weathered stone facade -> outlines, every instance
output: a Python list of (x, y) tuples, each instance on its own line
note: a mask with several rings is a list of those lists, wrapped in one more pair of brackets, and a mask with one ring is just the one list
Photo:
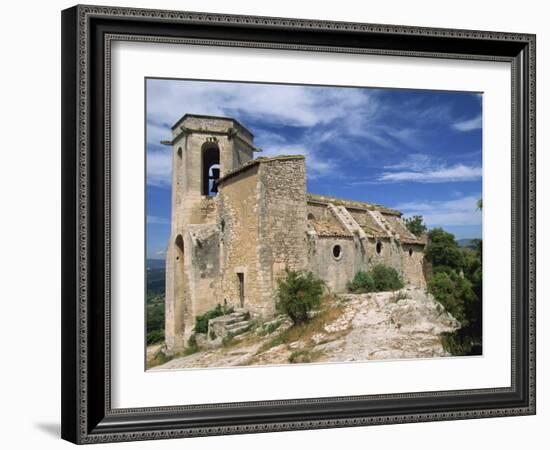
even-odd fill
[(306, 162), (304, 156), (281, 156), (269, 158), (253, 158), (254, 152), (259, 151), (253, 144), (253, 134), (234, 119), (186, 114), (174, 125), (171, 145), (173, 149), (172, 228), (166, 256), (166, 346), (172, 352), (182, 350), (192, 332), (195, 317), (213, 308), (218, 304), (247, 309), (253, 317), (269, 318), (274, 314), (277, 281), (287, 269), (311, 271), (324, 280), (331, 291), (341, 293), (357, 271), (382, 263), (396, 268), (409, 285), (425, 286), (424, 241), (411, 234), (404, 225), (399, 211), (372, 204), (306, 193)]

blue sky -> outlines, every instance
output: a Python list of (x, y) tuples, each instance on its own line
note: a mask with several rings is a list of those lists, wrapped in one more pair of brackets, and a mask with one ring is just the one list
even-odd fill
[(255, 144), (264, 150), (261, 156), (284, 154), (303, 154), (306, 158), (308, 192), (376, 203), (399, 209), (407, 216), (421, 214), (430, 228), (443, 227), (458, 238), (481, 238), (481, 213), (476, 210), (476, 201), (482, 196), (482, 95), (478, 93), (393, 89), (328, 87), (225, 82), (147, 79), (147, 254), (149, 258), (163, 258), (170, 232), (171, 202), (171, 148), (158, 143), (171, 138), (170, 127), (185, 113), (234, 117), (251, 130), (255, 137)]

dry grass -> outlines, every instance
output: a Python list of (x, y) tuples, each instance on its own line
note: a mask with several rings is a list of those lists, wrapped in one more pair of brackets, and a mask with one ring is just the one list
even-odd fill
[(147, 357), (147, 369), (153, 368), (153, 367), (161, 365), (173, 359), (173, 356), (170, 357), (166, 355), (165, 354), (162, 350), (162, 349), (157, 350), (152, 357)]
[(328, 324), (338, 319), (344, 312), (345, 306), (340, 303), (336, 297), (328, 295), (322, 299), (320, 311), (315, 316), (308, 321), (300, 324), (295, 325), (280, 333), (269, 341), (262, 345), (256, 354), (262, 353), (273, 347), (283, 344), (287, 345), (300, 340), (309, 342), (312, 336), (319, 333), (324, 333), (324, 327)]
[(289, 358), (288, 361), (293, 364), (300, 363), (309, 363), (317, 361), (321, 358), (323, 352), (313, 350), (309, 350), (303, 349), (304, 350), (299, 350), (292, 353)]

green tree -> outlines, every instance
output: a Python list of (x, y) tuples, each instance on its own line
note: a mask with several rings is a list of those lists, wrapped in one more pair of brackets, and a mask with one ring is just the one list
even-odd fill
[(464, 258), (463, 253), (459, 245), (456, 241), (453, 234), (447, 232), (440, 228), (433, 228), (428, 234), (428, 243), (425, 250), (426, 259), (431, 262), (434, 268), (434, 271), (462, 270), (464, 265)]
[(404, 219), (404, 222), (408, 230), (413, 234), (418, 237), (422, 236), (427, 232), (427, 228), (423, 221), (423, 217), (420, 215), (414, 215), (413, 217)]
[(434, 275), (428, 283), (428, 290), (444, 308), (460, 322), (461, 328), (454, 332), (443, 334), (443, 343), (446, 349), (455, 355), (468, 355), (481, 354), (482, 318), (482, 240), (475, 240), (475, 249), (469, 248), (461, 248), (455, 240), (453, 235), (439, 228), (430, 231), (428, 235), (428, 244), (426, 248), (426, 257), (433, 265)]
[(294, 324), (298, 324), (308, 320), (310, 311), (319, 307), (324, 290), (325, 285), (321, 279), (317, 278), (310, 272), (295, 271), (286, 269), (286, 277), (282, 279), (278, 282), (277, 301), (276, 307), (279, 312), (286, 314), (290, 317)]
[(446, 310), (464, 326), (469, 325), (471, 318), (470, 316), (473, 305), (477, 302), (477, 298), (474, 292), (470, 281), (454, 271), (442, 272), (435, 273), (433, 277), (428, 283), (428, 291), (444, 306)]

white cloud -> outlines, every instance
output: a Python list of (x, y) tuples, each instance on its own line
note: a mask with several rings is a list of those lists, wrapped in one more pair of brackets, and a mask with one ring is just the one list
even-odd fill
[(168, 224), (169, 225), (171, 223), (169, 219), (162, 217), (150, 215), (147, 215), (147, 224), (159, 224), (164, 225)]
[(400, 163), (386, 166), (384, 166), (384, 169), (397, 170), (405, 169), (415, 171), (419, 171), (427, 168), (433, 165), (432, 159), (429, 155), (423, 154), (409, 154), (406, 159), (401, 162)]
[(482, 116), (480, 115), (470, 119), (456, 122), (452, 124), (452, 127), (457, 130), (463, 132), (470, 131), (482, 128)]
[(213, 115), (237, 115), (254, 117), (255, 119), (284, 124), (288, 126), (309, 127), (328, 123), (338, 118), (343, 118), (350, 115), (350, 111), (369, 101), (369, 97), (366, 91), (355, 89), (338, 89), (302, 86), (277, 85), (276, 90), (273, 85), (236, 83), (172, 81), (158, 80), (148, 80), (147, 106), (148, 116), (158, 124), (172, 125), (185, 113)]
[(420, 171), (412, 171), (386, 172), (381, 175), (379, 179), (380, 182), (409, 182), (432, 183), (467, 181), (472, 181), (481, 178), (482, 174), (482, 167), (468, 166), (461, 164), (457, 164), (453, 166), (430, 168)]
[(172, 168), (171, 153), (167, 146), (167, 150), (161, 151), (151, 151), (147, 152), (147, 184), (162, 187), (170, 187), (172, 180)]
[[(407, 149), (421, 147), (426, 128), (434, 126), (450, 126), (466, 130), (472, 121), (457, 122), (452, 117), (449, 104), (425, 107), (421, 104), (404, 105), (399, 111), (379, 101), (379, 92), (350, 88), (337, 88), (240, 83), (206, 82), (178, 80), (149, 80), (147, 86), (148, 144), (158, 150), (160, 141), (172, 139), (170, 127), (185, 113), (236, 117), (246, 125), (250, 123), (291, 126), (302, 128), (293, 137), (277, 135), (268, 129), (253, 129), (256, 144), (265, 150), (264, 155), (299, 154), (306, 156), (308, 176), (312, 178), (338, 175), (338, 161), (345, 158), (355, 161), (366, 161), (382, 148), (403, 154)], [(479, 178), (482, 169), (461, 164), (453, 165), (435, 165), (427, 155), (415, 154), (402, 163), (387, 167), (379, 179), (371, 181), (377, 183), (412, 181), (425, 183), (472, 180)], [(159, 150), (148, 152), (148, 184), (168, 187), (171, 182), (170, 153)], [(332, 151), (335, 146), (338, 150), (338, 155)]]
[(154, 123), (148, 122), (147, 125), (147, 145), (152, 146), (159, 146), (161, 141), (165, 140), (169, 141), (172, 139), (171, 128), (167, 125), (159, 125)]
[(317, 178), (324, 175), (333, 174), (337, 168), (336, 163), (328, 159), (320, 158), (316, 152), (300, 144), (279, 144), (281, 145), (265, 146), (263, 148), (263, 152), (259, 155), (261, 156), (294, 155), (301, 155), (305, 156), (306, 170), (308, 178)]
[(429, 227), (442, 226), (451, 226), (480, 225), (482, 222), (482, 213), (477, 208), (477, 202), (481, 195), (476, 196), (473, 195), (446, 201), (428, 201), (412, 202), (395, 205), (394, 207), (408, 216), (419, 215), (423, 216), (425, 222)]

